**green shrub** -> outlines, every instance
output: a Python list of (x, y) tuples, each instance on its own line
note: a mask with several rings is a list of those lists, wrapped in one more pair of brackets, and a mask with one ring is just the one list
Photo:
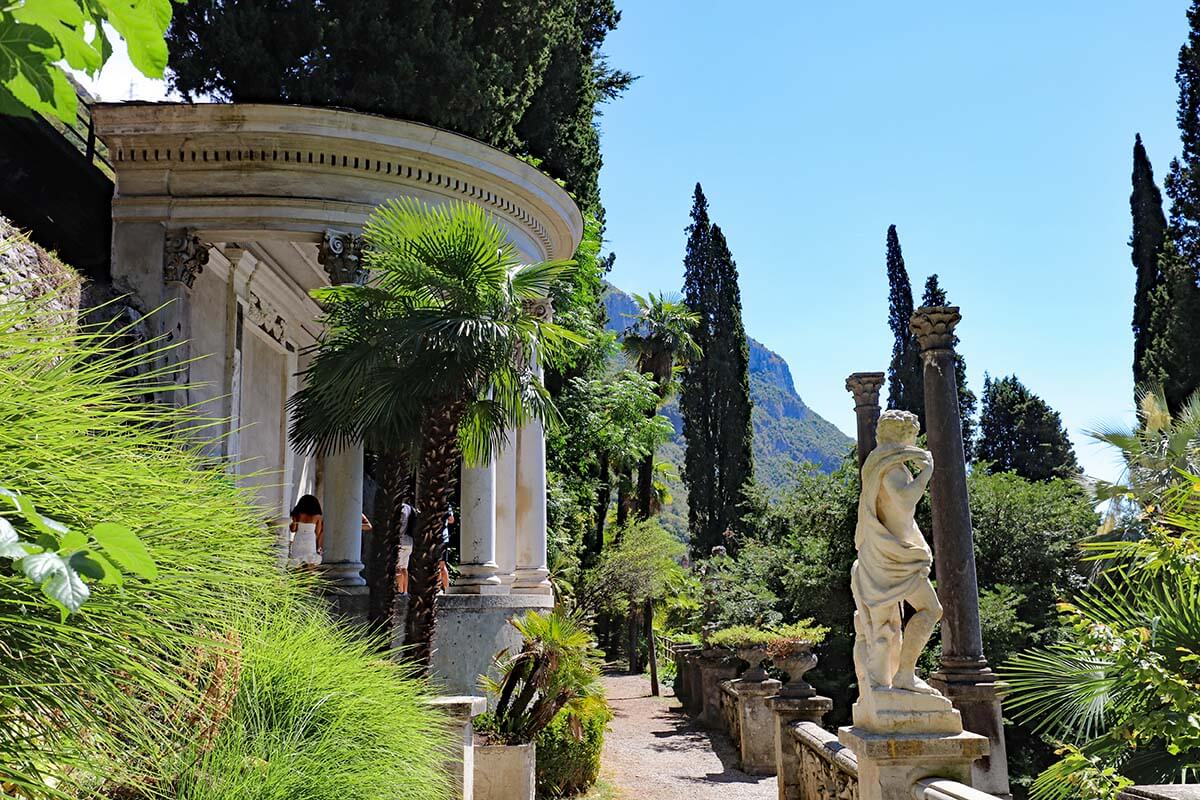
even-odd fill
[(449, 796), (451, 782), (443, 767), (452, 745), (444, 718), (426, 703), (430, 695), (425, 683), (406, 676), (404, 668), (373, 655), (374, 644), (331, 624), (325, 611), (301, 604), (281, 602), (246, 624), (242, 642), (241, 673), (231, 710), (211, 746), (195, 764), (183, 764), (178, 781), (177, 800), (351, 800), (430, 800)]
[(605, 704), (594, 704), (578, 716), (577, 729), (573, 726), (570, 714), (564, 711), (559, 713), (549, 725), (539, 733), (536, 740), (537, 784), (539, 796), (562, 797), (577, 794), (589, 788), (598, 779), (605, 732), (613, 714)]

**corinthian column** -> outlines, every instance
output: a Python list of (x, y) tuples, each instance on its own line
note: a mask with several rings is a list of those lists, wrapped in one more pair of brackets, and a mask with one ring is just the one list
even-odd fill
[(493, 594), (503, 591), (496, 558), (496, 467), (494, 462), (486, 466), (474, 467), (464, 465), (461, 472), (460, 559), (459, 575), (449, 590), (450, 594)]
[(859, 470), (876, 444), (876, 427), (881, 411), (879, 403), (880, 389), (884, 382), (885, 373), (881, 372), (856, 372), (847, 377), (845, 387), (853, 396), (857, 421), (856, 448)]
[[(534, 420), (522, 427), (516, 434), (517, 455), (516, 476), (516, 579), (513, 589), (516, 593), (553, 595), (553, 589), (548, 579), (547, 548), (547, 490), (545, 432), (541, 422)], [(525, 311), (542, 322), (550, 322), (553, 318), (553, 308), (548, 297), (534, 301), (527, 301), (524, 305)], [(535, 359), (534, 375), (540, 382), (544, 372)]]
[(954, 330), (961, 318), (958, 307), (920, 307), (912, 316), (909, 327), (919, 340), (922, 352), (927, 442), (936, 464), (930, 486), (934, 564), (939, 599), (943, 607), (941, 668), (930, 680), (960, 711), (965, 729), (989, 738), (991, 752), (973, 765), (974, 787), (998, 796), (1009, 794), (1007, 766), (1001, 712), (994, 673), (989, 669), (982, 647), (975, 562), (957, 389), (954, 343)]

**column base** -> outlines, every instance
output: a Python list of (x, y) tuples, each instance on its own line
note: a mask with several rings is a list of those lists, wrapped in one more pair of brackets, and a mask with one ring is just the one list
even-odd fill
[(994, 673), (983, 663), (972, 668), (965, 668), (944, 664), (942, 669), (930, 676), (929, 682), (947, 698), (960, 713), (964, 729), (986, 737), (990, 744), (989, 753), (976, 760), (972, 767), (972, 785), (979, 790), (1001, 797), (1010, 796), (1010, 791), (1001, 703), (998, 693), (1000, 686)]
[(911, 800), (913, 783), (919, 780), (932, 777), (945, 778), (971, 786), (971, 764), (988, 753), (988, 741), (985, 737), (966, 732), (955, 734), (917, 734), (877, 733), (854, 726), (839, 728), (838, 740), (858, 757), (858, 800)]
[(553, 589), (549, 579), (549, 570), (544, 568), (518, 569), (512, 590), (514, 593), (544, 595), (553, 595)]
[(364, 569), (364, 563), (357, 561), (338, 561), (334, 562), (322, 562), (321, 571), (330, 583), (339, 587), (364, 587), (368, 584), (361, 574)]
[(488, 674), (495, 678), (499, 677), (494, 665), (495, 654), (507, 648), (512, 654), (520, 650), (522, 639), (518, 631), (509, 624), (510, 620), (530, 610), (547, 611), (553, 609), (553, 598), (535, 595), (449, 593), (438, 597), (436, 611), (437, 619), (430, 670), (431, 676), (450, 694), (477, 694), (480, 675)]
[(356, 625), (367, 625), (369, 621), (369, 588), (365, 585), (345, 585), (332, 582), (328, 582), (321, 586), (321, 593), (330, 605), (334, 616), (344, 622)]

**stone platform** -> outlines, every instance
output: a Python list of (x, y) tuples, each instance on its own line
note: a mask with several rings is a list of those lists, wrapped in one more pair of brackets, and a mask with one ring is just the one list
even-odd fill
[(508, 622), (532, 609), (545, 612), (554, 608), (553, 596), (538, 594), (445, 594), (437, 597), (437, 620), (430, 674), (444, 693), (469, 695), (479, 693), (479, 676), (485, 674), (498, 677), (492, 665), (496, 654), (505, 649), (513, 653), (519, 650), (522, 642), (520, 634)]

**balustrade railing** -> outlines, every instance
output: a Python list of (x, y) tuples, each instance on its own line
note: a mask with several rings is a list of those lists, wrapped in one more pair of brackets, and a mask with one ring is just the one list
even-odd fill
[(855, 754), (839, 742), (836, 735), (829, 732), (812, 722), (797, 722), (789, 728), (800, 773), (797, 780), (799, 800), (858, 800), (858, 766)]

